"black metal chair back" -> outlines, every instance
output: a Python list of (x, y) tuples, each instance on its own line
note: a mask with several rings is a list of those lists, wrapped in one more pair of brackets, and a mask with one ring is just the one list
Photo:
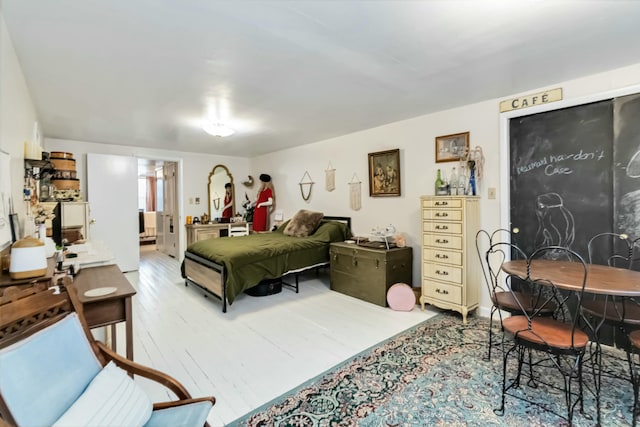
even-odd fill
[[(558, 415), (572, 423), (575, 408), (579, 405), (581, 412), (584, 410), (583, 399), (582, 366), (584, 357), (590, 342), (589, 335), (580, 328), (581, 309), (588, 272), (587, 263), (576, 251), (560, 246), (547, 246), (535, 250), (526, 260), (526, 272), (520, 276), (511, 275), (512, 279), (516, 277), (528, 283), (531, 288), (531, 294), (537, 298), (531, 311), (529, 295), (511, 290), (512, 295), (520, 310), (502, 322), (505, 332), (513, 337), (513, 343), (504, 351), (502, 394), (501, 406), (494, 411), (499, 415), (504, 414), (506, 395), (519, 386), (525, 360), (524, 355), (529, 353), (529, 384), (537, 388), (535, 369), (555, 369), (564, 379), (558, 386), (564, 389), (567, 410), (566, 415), (553, 411)], [(571, 261), (575, 263), (575, 270), (567, 280), (571, 281), (572, 289), (568, 289), (567, 283), (559, 284), (548, 279), (556, 267), (553, 260)], [(508, 361), (511, 356), (517, 356), (517, 372), (515, 378), (508, 383)], [(541, 316), (541, 313), (554, 309), (554, 316)], [(578, 383), (577, 394), (573, 386), (574, 381)], [(539, 399), (544, 400), (546, 394)]]
[(631, 269), (634, 263), (634, 248), (639, 239), (633, 240), (626, 233), (618, 233), (606, 232), (594, 235), (588, 242), (587, 248), (588, 252), (588, 260), (590, 264), (601, 264), (620, 268)]

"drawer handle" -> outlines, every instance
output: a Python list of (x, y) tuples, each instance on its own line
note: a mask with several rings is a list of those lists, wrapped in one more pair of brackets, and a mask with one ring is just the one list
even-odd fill
[(444, 212), (436, 212), (435, 215), (437, 217), (448, 217), (448, 213)]
[(376, 269), (380, 268), (379, 267), (379, 259), (376, 259)]
[(357, 258), (354, 257), (352, 260), (352, 264), (353, 266), (357, 266), (358, 265), (358, 261)]
[(438, 275), (443, 276), (448, 276), (449, 274), (447, 271), (443, 271), (437, 270), (434, 272)]
[(448, 244), (450, 242), (446, 239), (435, 239), (436, 243)]
[(450, 293), (446, 290), (442, 290), (438, 288), (436, 288), (435, 292), (439, 294), (447, 295)]
[(448, 230), (448, 226), (444, 225), (440, 226), (442, 225), (436, 225), (435, 229), (440, 230)]
[(446, 201), (439, 201), (435, 202), (435, 205), (438, 206), (447, 206), (448, 204), (448, 202)]
[(447, 259), (449, 258), (448, 255), (444, 254), (436, 254), (435, 257), (437, 259)]

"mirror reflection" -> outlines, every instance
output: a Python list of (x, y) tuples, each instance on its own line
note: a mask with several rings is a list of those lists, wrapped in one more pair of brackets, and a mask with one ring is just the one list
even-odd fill
[(219, 164), (214, 167), (209, 175), (208, 184), (208, 197), (209, 217), (211, 221), (228, 222), (230, 218), (234, 215), (235, 209), (235, 196), (233, 178), (226, 166)]

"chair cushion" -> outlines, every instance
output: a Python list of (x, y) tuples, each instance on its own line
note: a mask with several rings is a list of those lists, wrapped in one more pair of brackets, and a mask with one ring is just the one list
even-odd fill
[(63, 414), (82, 393), (86, 387), (102, 368), (87, 339), (76, 313), (72, 313), (56, 323), (12, 345), (0, 350), (0, 390), (10, 411), (19, 425), (31, 425), (50, 426)]
[(143, 427), (164, 427), (168, 426), (175, 427), (202, 427), (213, 405), (209, 400), (204, 402), (198, 402), (169, 408), (153, 411), (151, 417)]
[(301, 209), (291, 219), (286, 226), (283, 232), (286, 235), (297, 237), (307, 237), (315, 232), (321, 221), (324, 216), (323, 212), (317, 212)]
[(54, 427), (75, 426), (118, 427), (122, 426), (135, 427), (141, 427), (149, 420), (153, 408), (150, 400), (138, 385), (128, 376), (127, 372), (118, 367), (111, 361), (95, 377), (84, 392), (62, 416), (55, 422)]

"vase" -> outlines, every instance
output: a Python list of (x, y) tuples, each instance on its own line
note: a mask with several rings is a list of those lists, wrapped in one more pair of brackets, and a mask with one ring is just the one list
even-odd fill
[(44, 223), (40, 223), (38, 224), (37, 225), (37, 229), (39, 237), (40, 240), (44, 243), (46, 243), (46, 224)]

